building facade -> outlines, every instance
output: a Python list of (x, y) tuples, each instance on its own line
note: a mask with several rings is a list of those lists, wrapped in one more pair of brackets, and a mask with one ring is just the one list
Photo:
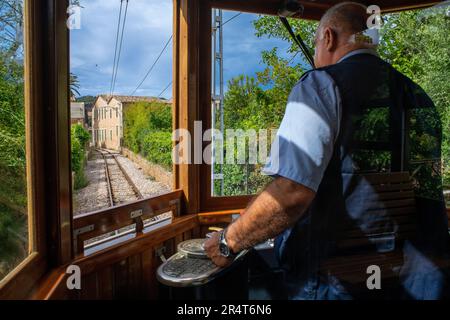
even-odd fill
[(71, 105), (71, 123), (72, 125), (77, 124), (79, 124), (85, 127), (85, 104), (82, 102), (71, 102), (70, 107)]
[(92, 111), (92, 133), (93, 143), (95, 147), (119, 151), (122, 145), (123, 135), (123, 112), (129, 104), (141, 102), (145, 102), (164, 101), (153, 97), (123, 96), (114, 96), (100, 95), (95, 100)]

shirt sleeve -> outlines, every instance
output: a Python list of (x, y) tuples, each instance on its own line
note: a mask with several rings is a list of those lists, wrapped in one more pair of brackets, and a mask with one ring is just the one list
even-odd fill
[(339, 91), (333, 79), (324, 71), (312, 71), (307, 74), (296, 84), (289, 97), (284, 117), (272, 145), (270, 155), (262, 173), (273, 176), (282, 176), (305, 186), (317, 192), (325, 171), (333, 154), (334, 144), (338, 136), (341, 116), (341, 101)]

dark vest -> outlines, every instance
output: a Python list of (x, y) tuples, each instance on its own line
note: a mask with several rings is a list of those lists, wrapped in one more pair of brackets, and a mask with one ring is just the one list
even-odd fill
[[(327, 168), (314, 200), (306, 214), (295, 225), (276, 240), (276, 246), (279, 260), (287, 275), (287, 290), (292, 298), (309, 299), (326, 298), (322, 293), (333, 291), (338, 299), (341, 293), (337, 279), (329, 279), (319, 271), (323, 263), (332, 256), (348, 254), (335, 248), (337, 232), (345, 219), (350, 217), (362, 232), (368, 228), (373, 218), (368, 214), (363, 201), (352, 199), (361, 199), (370, 191), (365, 187), (363, 181), (355, 181), (360, 173), (366, 173), (406, 171), (415, 172), (417, 179), (424, 179), (424, 183), (419, 183), (416, 192), (420, 224), (417, 238), (411, 240), (412, 245), (421, 253), (436, 252), (440, 253), (447, 252), (448, 238), (447, 220), (440, 176), (434, 178), (426, 169), (416, 168), (413, 159), (425, 158), (437, 160), (441, 158), (441, 147), (442, 131), (439, 116), (432, 101), (421, 88), (378, 57), (368, 54), (358, 54), (334, 65), (319, 69), (327, 72), (335, 82), (340, 92), (342, 103), (342, 115), (339, 135), (334, 150), (333, 156)], [(365, 252), (378, 249), (374, 247), (365, 247)], [(423, 174), (417, 174), (420, 170), (424, 170)]]

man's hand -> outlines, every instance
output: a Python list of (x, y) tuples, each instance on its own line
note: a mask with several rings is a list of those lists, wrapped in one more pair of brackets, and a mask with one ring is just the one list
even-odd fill
[(233, 260), (232, 258), (227, 258), (222, 256), (220, 253), (219, 245), (220, 235), (217, 231), (211, 235), (210, 239), (207, 240), (204, 245), (204, 248), (208, 256), (217, 266), (221, 267), (225, 267), (231, 264)]

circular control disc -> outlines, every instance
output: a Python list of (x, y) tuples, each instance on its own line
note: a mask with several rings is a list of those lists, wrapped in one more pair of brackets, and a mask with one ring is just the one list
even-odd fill
[(183, 253), (190, 257), (195, 258), (207, 258), (207, 256), (203, 246), (205, 242), (208, 239), (192, 239), (179, 243), (178, 248), (178, 252)]

